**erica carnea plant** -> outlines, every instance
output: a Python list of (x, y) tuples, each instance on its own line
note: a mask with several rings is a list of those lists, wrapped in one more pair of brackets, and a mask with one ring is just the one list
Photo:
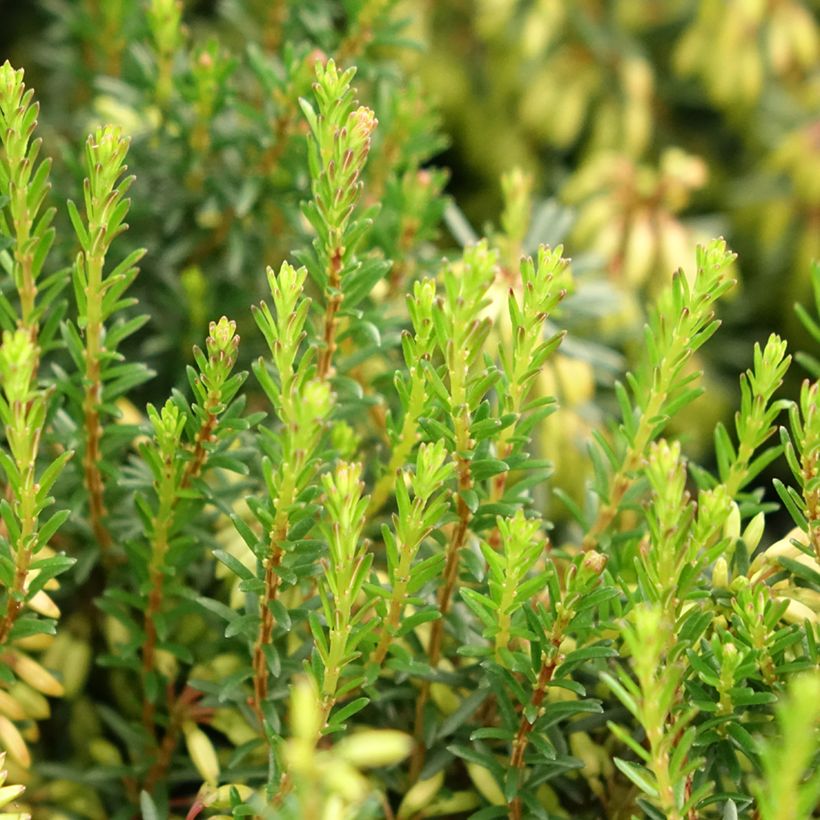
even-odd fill
[[(468, 225), (461, 248), (432, 250), (442, 174), (421, 167), (428, 157), (411, 117), (394, 99), (378, 125), (379, 79), (369, 72), (369, 49), (395, 41), (389, 2), (351, 3), (336, 58), (287, 48), (275, 71), (253, 46), (246, 67), (267, 92), (245, 115), (267, 134), (260, 159), (269, 175), (240, 196), (261, 199), (278, 188), (299, 243), (284, 259), (253, 258), (256, 281), (239, 314), (199, 323), (185, 372), (135, 359), (147, 321), (131, 295), (141, 293), (136, 265), (153, 250), (132, 247), (126, 131), (114, 124), (95, 128), (86, 142), (81, 204), (48, 203), (50, 163), (40, 158), (36, 105), (19, 69), (0, 67), (0, 741), (10, 786), (0, 785), (4, 817), (810, 817), (818, 798), (818, 372), (812, 356), (797, 402), (782, 388), (791, 364), (786, 341), (774, 334), (750, 350), (732, 424), (717, 425), (713, 464), (697, 462), (674, 432), (685, 408), (706, 398), (697, 355), (719, 329), (721, 303), (734, 286), (734, 255), (720, 238), (702, 245), (692, 265), (670, 271), (647, 315), (633, 365), (607, 383), (609, 358), (592, 356), (598, 383), (577, 412), (590, 431), (573, 453), (581, 481), (562, 481), (553, 469), (554, 424), (566, 411), (554, 375), (589, 373), (594, 340), (583, 338), (594, 288), (561, 246), (559, 210), (535, 220), (530, 181), (520, 171), (503, 177), (500, 224), (477, 238)], [(153, 2), (139, 11), (152, 35), (141, 60), (161, 127), (188, 143), (180, 171), (204, 197), (222, 149), (217, 122), (232, 64), (214, 42), (198, 49), (193, 63), (178, 3)], [(265, 36), (278, 45), (290, 3), (268, 8)], [(126, 55), (120, 42), (101, 42), (96, 58), (113, 66)], [(242, 238), (240, 206), (211, 228)], [(105, 5), (117, 31), (137, 12), (127, 3)], [(790, 480), (769, 481), (767, 471), (783, 454)], [(374, 103), (359, 105), (359, 76)], [(219, 294), (204, 288), (204, 304), (219, 306)], [(801, 318), (817, 336), (817, 319), (804, 309)]]

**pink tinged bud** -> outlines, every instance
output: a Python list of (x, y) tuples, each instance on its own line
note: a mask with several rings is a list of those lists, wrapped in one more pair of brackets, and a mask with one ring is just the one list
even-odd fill
[(600, 575), (603, 571), (607, 562), (607, 557), (599, 552), (593, 550), (585, 554), (582, 565), (584, 569), (592, 572), (597, 575)]
[(356, 109), (349, 117), (350, 129), (350, 138), (353, 145), (357, 146), (366, 144), (378, 124), (378, 122), (373, 111), (363, 106)]

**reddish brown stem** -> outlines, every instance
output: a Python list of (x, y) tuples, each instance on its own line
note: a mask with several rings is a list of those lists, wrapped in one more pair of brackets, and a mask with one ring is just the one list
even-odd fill
[(161, 781), (170, 766), (172, 757), (177, 745), (182, 722), (179, 710), (171, 707), (169, 723), (162, 740), (157, 750), (157, 756), (148, 773), (143, 787), (150, 795), (156, 785)]
[(459, 521), (454, 532), (449, 551), (445, 568), (444, 583), (439, 591), (438, 600), (438, 606), (441, 616), (432, 626), (429, 650), (430, 663), (434, 666), (440, 661), (444, 632), (444, 620), (449, 610), (458, 575), (460, 553), (465, 543), (470, 517), (470, 512), (465, 502), (459, 496), (458, 507)]
[(169, 718), (165, 733), (157, 749), (157, 755), (147, 774), (142, 788), (151, 794), (157, 785), (165, 776), (171, 765), (173, 754), (178, 744), (180, 732), (185, 721), (205, 722), (212, 716), (213, 710), (207, 707), (198, 706), (196, 702), (202, 693), (190, 686), (185, 686), (179, 696), (175, 696), (173, 687), (169, 684), (167, 688), (167, 699), (169, 706)]
[(332, 252), (329, 267), (328, 288), (330, 292), (324, 317), (323, 341), (324, 345), (318, 360), (317, 371), (319, 378), (326, 379), (331, 375), (332, 367), (332, 361), (336, 348), (336, 333), (338, 325), (338, 319), (337, 315), (342, 305), (342, 296), (340, 292), (343, 249), (338, 245)]
[(613, 481), (610, 503), (600, 506), (596, 519), (584, 537), (582, 547), (585, 552), (596, 548), (601, 536), (605, 533), (616, 517), (621, 503), (632, 482), (625, 470), (616, 475)]
[(13, 585), (7, 592), (7, 608), (0, 625), (0, 646), (4, 645), (23, 606), (22, 598), (31, 557), (29, 550), (25, 550), (23, 556), (18, 556)]
[[(439, 590), (438, 599), (438, 607), (441, 617), (433, 622), (428, 653), (431, 668), (435, 669), (440, 661), (443, 643), (445, 619), (450, 607), (454, 590), (457, 583), (460, 553), (465, 543), (471, 517), (471, 513), (463, 497), (459, 494), (457, 505), (459, 520), (454, 529), (448, 550), (443, 583)], [(416, 743), (410, 769), (410, 782), (416, 782), (425, 760), (425, 749), (423, 741), (423, 725), (424, 711), (430, 694), (430, 681), (423, 681), (416, 704), (415, 723), (415, 737)], [(459, 490), (469, 489), (472, 485), (469, 462), (459, 459)]]
[(274, 536), (273, 542), (275, 545), (266, 563), (265, 572), (265, 592), (260, 604), (260, 628), (253, 652), (254, 697), (252, 706), (262, 726), (264, 724), (263, 705), (267, 698), (269, 689), (269, 677), (267, 661), (264, 650), (272, 641), (274, 620), (270, 605), (277, 597), (280, 584), (278, 568), (281, 563), (284, 553), (279, 545), (286, 537), (287, 533), (286, 526)]
[(212, 441), (213, 433), (219, 419), (214, 413), (209, 413), (205, 419), (196, 435), (194, 448), (191, 460), (186, 464), (180, 485), (183, 490), (190, 484), (191, 480), (198, 478), (201, 474), (207, 459), (207, 453), (206, 444)]
[[(175, 496), (158, 517), (155, 523), (154, 542), (152, 546), (153, 559), (150, 574), (151, 587), (144, 617), (145, 640), (142, 651), (142, 673), (144, 685), (155, 667), (157, 636), (155, 620), (161, 610), (163, 595), (163, 580), (162, 563), (168, 547), (168, 536), (179, 496)], [(211, 440), (218, 418), (214, 413), (208, 413), (198, 431), (192, 459), (186, 464), (179, 488), (184, 489), (192, 479), (200, 475), (207, 459), (205, 444)], [(155, 705), (146, 697), (143, 702), (142, 722), (147, 731), (154, 737)], [(173, 464), (169, 462), (166, 466), (166, 470), (173, 470)]]
[[(529, 735), (539, 715), (549, 685), (557, 665), (557, 653), (553, 653), (550, 660), (545, 659), (542, 664), (535, 690), (532, 697), (531, 705), (536, 710), (535, 719), (531, 723), (523, 712), (517, 733), (513, 742), (509, 766), (515, 769), (523, 769)], [(522, 809), (520, 797), (516, 796), (509, 804), (509, 820), (522, 820)]]
[(398, 600), (394, 599), (391, 603), (387, 621), (384, 627), (378, 644), (371, 657), (373, 664), (380, 667), (384, 660), (391, 644), (394, 639), (395, 632), (399, 625), (401, 614), (403, 610), (404, 600)]

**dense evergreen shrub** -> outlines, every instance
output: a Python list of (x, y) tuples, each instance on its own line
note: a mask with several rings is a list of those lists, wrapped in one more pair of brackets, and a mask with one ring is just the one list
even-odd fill
[[(382, 1), (223, 2), (217, 12), (168, 0), (55, 3), (32, 64), (45, 92), (43, 117), (19, 67), (0, 65), (0, 423), (0, 745), (5, 751), (0, 799), (7, 817), (356, 817), (492, 817), (809, 818), (818, 800), (820, 525), (820, 366), (809, 349), (795, 366), (781, 334), (750, 347), (733, 422), (714, 424), (711, 457), (686, 452), (708, 403), (699, 366), (735, 284), (735, 257), (721, 238), (663, 255), (635, 253), (647, 277), (631, 277), (648, 319), (627, 361), (600, 341), (625, 323), (613, 283), (579, 232), (585, 217), (535, 197), (532, 175), (510, 168), (500, 180), (501, 213), (479, 236), (443, 192), (447, 175), (430, 164), (445, 145), (425, 92), (412, 74), (403, 5)], [(634, 169), (609, 155), (584, 162), (567, 185), (577, 203)], [(668, 151), (659, 177), (635, 172), (680, 202), (703, 169), (691, 156)], [(705, 2), (682, 47), (720, 105), (728, 104), (699, 46), (709, 11)], [(820, 343), (820, 268), (813, 268), (815, 304), (798, 310), (807, 342)], [(789, 368), (808, 377), (793, 402), (782, 388)], [(772, 483), (764, 473), (781, 455), (786, 470)], [(571, 262), (559, 241), (567, 235), (582, 252)]]

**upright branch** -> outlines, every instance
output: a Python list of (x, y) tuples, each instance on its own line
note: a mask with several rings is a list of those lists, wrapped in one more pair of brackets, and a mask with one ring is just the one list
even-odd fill
[[(564, 686), (569, 675), (560, 671), (570, 660), (562, 654), (562, 645), (577, 621), (584, 618), (594, 599), (593, 593), (599, 585), (606, 565), (606, 557), (592, 550), (567, 568), (563, 583), (559, 582), (555, 563), (549, 566), (546, 574), (540, 577), (550, 592), (548, 607), (539, 608), (534, 620), (537, 630), (530, 654), (534, 662), (527, 671), (531, 689), (528, 703), (522, 703), (519, 721), (511, 743), (509, 768), (512, 773), (512, 781), (519, 786), (507, 800), (510, 820), (520, 820), (524, 816), (521, 795), (526, 765), (526, 752), (540, 722), (545, 718), (547, 697), (550, 686), (560, 682)], [(500, 659), (506, 662), (503, 654)]]
[(45, 522), (40, 522), (40, 515), (54, 502), (49, 494), (63, 467), (72, 454), (65, 451), (38, 475), (37, 457), (46, 420), (47, 396), (36, 384), (39, 352), (26, 329), (21, 328), (16, 331), (4, 331), (0, 351), (0, 375), (3, 393), (0, 397), (0, 416), (9, 452), (0, 449), (0, 464), (11, 491), (11, 500), (2, 502), (5, 508), (3, 517), (8, 533), (8, 542), (3, 544), (4, 562), (10, 570), (3, 571), (12, 578), (0, 596), (0, 651), (14, 636), (14, 627), (27, 603), (37, 610), (59, 612), (42, 589), (49, 576), (44, 577), (34, 585), (31, 573), (34, 558), (47, 544), (51, 536), (68, 517), (68, 511), (60, 511)]
[[(106, 510), (102, 469), (103, 405), (114, 398), (104, 387), (106, 372), (117, 358), (116, 343), (141, 324), (141, 320), (134, 320), (112, 339), (106, 332), (106, 322), (112, 314), (134, 303), (122, 296), (137, 275), (136, 264), (143, 255), (141, 249), (132, 252), (110, 271), (106, 271), (107, 258), (114, 240), (128, 228), (124, 221), (131, 203), (125, 196), (135, 177), (125, 175), (127, 168), (125, 161), (129, 143), (118, 127), (106, 126), (97, 129), (87, 140), (85, 154), (87, 176), (83, 185), (85, 213), (84, 220), (72, 201), (68, 203), (69, 213), (81, 246), (73, 268), (74, 288), (78, 309), (78, 324), (84, 335), (84, 340), (72, 339), (72, 353), (79, 347), (82, 352), (76, 355), (83, 369), (83, 397), (82, 412), (85, 442), (83, 457), (84, 480), (88, 495), (90, 520), (93, 533), (104, 556), (109, 554), (113, 544), (111, 534), (105, 522)], [(138, 377), (127, 382), (127, 387), (143, 379)]]
[(470, 520), (476, 506), (476, 500), (470, 462), (475, 442), (472, 433), (473, 414), (498, 376), (497, 371), (482, 365), (483, 346), (491, 328), (490, 320), (481, 318), (481, 311), (487, 303), (486, 294), (496, 272), (497, 254), (489, 249), (485, 241), (466, 249), (462, 259), (446, 268), (444, 274), (444, 297), (437, 302), (434, 317), (437, 344), (444, 355), (444, 370), (447, 381), (446, 387), (440, 378), (432, 389), (438, 389), (450, 430), (451, 456), (455, 464), (457, 484), (456, 507), (457, 521), (453, 528), (447, 549), (444, 576), (438, 595), (438, 607), (442, 617), (433, 624), (428, 652), (430, 662), (435, 668), (441, 656), (445, 619), (450, 607), (458, 576), (460, 552), (466, 541)]
[[(36, 701), (64, 694), (63, 685), (28, 654), (42, 638), (51, 639), (60, 610), (48, 593), (59, 586), (56, 577), (74, 564), (74, 559), (55, 554), (48, 544), (69, 516), (68, 509), (45, 514), (54, 502), (50, 492), (72, 454), (72, 450), (48, 451), (43, 447), (54, 392), (39, 385), (41, 351), (50, 347), (59, 316), (52, 303), (67, 280), (61, 272), (41, 281), (41, 273), (55, 234), (50, 226), (54, 211), (42, 208), (49, 186), (50, 160), (37, 161), (41, 142), (34, 137), (38, 108), (23, 83), (23, 73), (6, 62), (0, 66), (0, 268), (10, 278), (17, 292), (18, 305), (0, 294), (0, 391), (0, 420), (5, 440), (0, 452), (0, 473), (4, 482), (0, 511), (0, 711), (0, 743), (16, 763), (27, 768), (32, 760), (25, 740), (37, 726), (30, 722), (25, 738), (13, 721), (36, 721), (46, 716)], [(34, 696), (23, 703), (12, 692), (22, 686)], [(0, 790), (13, 795), (15, 786)], [(41, 333), (42, 324), (51, 329)]]
[(246, 377), (245, 373), (232, 374), (236, 363), (240, 339), (236, 332), (236, 323), (223, 316), (218, 322), (211, 322), (204, 352), (198, 347), (194, 347), (193, 354), (199, 372), (189, 367), (188, 375), (195, 400), (191, 410), (197, 428), (190, 448), (191, 455), (185, 466), (182, 479), (182, 489), (186, 488), (203, 473), (214, 444), (218, 439), (220, 418), (236, 396)]
[(313, 377), (313, 349), (305, 347), (306, 325), (311, 303), (303, 294), (307, 271), (304, 267), (297, 269), (285, 262), (277, 275), (268, 268), (268, 279), (273, 305), (273, 311), (264, 302), (254, 309), (255, 319), (268, 345), (271, 359), (269, 363), (262, 359), (255, 363), (253, 370), (274, 409), (279, 426), (273, 429), (262, 428), (263, 467), (267, 496), (252, 508), (263, 529), (263, 536), (258, 538), (246, 530), (236, 518), (237, 525), (261, 564), (263, 585), (259, 600), (259, 627), (252, 651), (253, 681), (253, 707), (262, 726), (264, 726), (273, 648), (272, 644), (281, 579), (280, 570), (287, 553), (295, 549), (289, 535), (294, 522), (308, 520), (312, 508), (300, 500), (305, 490), (314, 481), (318, 467), (318, 453), (325, 429), (325, 423), (333, 407), (333, 396), (327, 382)]
[(807, 673), (793, 678), (785, 698), (776, 705), (776, 715), (779, 732), (767, 738), (760, 748), (761, 778), (752, 788), (757, 800), (759, 816), (768, 820), (788, 820), (792, 818), (809, 818), (815, 813), (820, 797), (820, 777), (816, 767), (817, 739), (820, 729), (820, 677)]
[[(452, 463), (445, 463), (447, 452), (443, 441), (432, 444), (423, 444), (418, 448), (414, 475), (403, 474), (395, 484), (397, 511), (392, 517), (392, 530), (385, 525), (382, 530), (385, 545), (390, 593), (385, 602), (385, 609), (380, 614), (379, 638), (370, 660), (377, 667), (381, 666), (393, 642), (399, 637), (409, 596), (416, 592), (432, 577), (438, 576), (443, 568), (444, 556), (438, 552), (417, 564), (416, 559), (423, 541), (440, 521), (448, 506), (448, 494), (446, 488), (456, 470)], [(425, 620), (438, 615), (437, 610), (431, 610), (423, 616)], [(411, 500), (407, 484), (411, 485), (415, 497)], [(414, 618), (414, 623), (421, 623), (418, 612)], [(413, 601), (418, 607), (422, 601)]]
[[(566, 333), (562, 331), (553, 332), (545, 338), (545, 323), (556, 310), (572, 284), (568, 260), (562, 257), (562, 246), (552, 249), (542, 246), (538, 248), (537, 261), (527, 257), (520, 262), (521, 290), (520, 297), (513, 286), (509, 290), (508, 307), (511, 324), (511, 341), (501, 353), (502, 371), (499, 415), (511, 415), (512, 422), (499, 431), (496, 441), (497, 457), (502, 461), (508, 458), (519, 445), (524, 443), (518, 433), (518, 423), (525, 412), (541, 415), (554, 409), (554, 400), (550, 397), (540, 397), (530, 400), (532, 385), (548, 358), (557, 350)], [(495, 476), (491, 485), (491, 498), (498, 501), (503, 495), (509, 471), (505, 470)]]
[[(436, 668), (441, 660), (446, 619), (457, 584), (461, 552), (466, 542), (471, 518), (478, 504), (471, 467), (476, 442), (473, 415), (498, 378), (498, 371), (483, 361), (482, 352), (491, 327), (490, 319), (480, 317), (488, 302), (486, 294), (496, 275), (497, 254), (483, 241), (465, 249), (462, 258), (448, 265), (443, 272), (444, 293), (434, 304), (432, 319), (437, 349), (443, 354), (443, 363), (438, 369), (426, 364), (430, 388), (435, 395), (435, 407), (443, 422), (430, 417), (419, 422), (434, 437), (444, 437), (455, 469), (456, 485), (455, 508), (456, 520), (451, 529), (445, 553), (445, 566), (437, 597), (440, 618), (433, 622), (427, 653), (431, 667)], [(411, 780), (417, 777), (424, 759), (424, 749), (421, 743), (426, 702), (429, 695), (429, 681), (425, 681), (416, 704), (416, 737), (418, 741), (411, 771)], [(495, 429), (497, 420), (482, 418), (477, 424)]]
[(596, 492), (600, 499), (598, 511), (583, 540), (584, 550), (595, 548), (616, 517), (622, 502), (641, 467), (650, 442), (660, 434), (671, 416), (700, 395), (700, 389), (694, 386), (701, 374), (687, 369), (693, 355), (717, 330), (720, 323), (715, 317), (714, 305), (734, 284), (728, 273), (734, 257), (723, 240), (716, 240), (697, 251), (697, 270), (691, 285), (681, 269), (674, 274), (671, 288), (664, 293), (652, 313), (644, 334), (643, 358), (636, 373), (627, 375), (628, 389), (620, 384), (616, 385), (616, 394), (621, 408), (622, 424), (614, 447), (599, 438), (598, 444), (602, 451), (600, 462), (610, 464), (611, 472), (596, 475)]
[(772, 399), (780, 387), (791, 362), (791, 356), (787, 355), (787, 343), (778, 336), (772, 333), (762, 349), (758, 343), (754, 345), (753, 367), (740, 376), (741, 402), (740, 409), (735, 415), (737, 446), (733, 446), (723, 425), (718, 423), (715, 432), (715, 450), (718, 461), (718, 475), (730, 498), (734, 498), (767, 466), (781, 453), (781, 447), (770, 447), (758, 454), (758, 450), (777, 433), (776, 420), (782, 411), (792, 406), (789, 401)]
[(151, 0), (147, 10), (147, 20), (156, 49), (156, 70), (155, 89), (156, 101), (162, 111), (166, 110), (171, 100), (173, 89), (173, 75), (174, 59), (182, 41), (182, 19), (183, 5), (181, 0)]
[(436, 300), (436, 285), (434, 280), (427, 278), (414, 283), (413, 294), (407, 296), (407, 304), (413, 330), (402, 333), (402, 346), (407, 372), (396, 371), (394, 381), (404, 415), (391, 436), (392, 449), (390, 459), (384, 472), (375, 484), (368, 509), (368, 518), (378, 512), (390, 497), (397, 485), (396, 478), (402, 468), (408, 461), (420, 437), (419, 420), (431, 406), (426, 367), (436, 347), (433, 318), (433, 313)]
[[(312, 277), (323, 294), (325, 302), (317, 370), (319, 378), (326, 379), (333, 375), (333, 358), (336, 350), (339, 313), (343, 306), (350, 308), (368, 293), (373, 282), (369, 279), (371, 266), (364, 269), (354, 254), (370, 223), (366, 217), (352, 219), (364, 185), (361, 178), (371, 145), (371, 135), (378, 122), (370, 109), (357, 105), (350, 84), (356, 70), (352, 68), (340, 74), (331, 59), (326, 65), (316, 62), (317, 81), (314, 85), (317, 109), (304, 99), (300, 102), (310, 128), (308, 152), (313, 198), (304, 207), (304, 214), (318, 234), (314, 242), (315, 259), (304, 259)], [(379, 279), (385, 270), (378, 265), (371, 269)], [(370, 284), (359, 294), (361, 280)]]
[(532, 217), (534, 180), (531, 174), (523, 172), (520, 168), (516, 167), (501, 176), (501, 188), (503, 207), (500, 219), (500, 229), (493, 239), (493, 243), (499, 248), (502, 267), (507, 279), (512, 279), (524, 254), (524, 244)]
[[(13, 242), (10, 272), (19, 298), (20, 312), (19, 318), (4, 298), (0, 299), (0, 314), (4, 320), (16, 319), (17, 324), (28, 332), (35, 345), (38, 341), (40, 318), (50, 299), (48, 294), (37, 304), (38, 286), (44, 263), (54, 240), (54, 231), (51, 225), (55, 212), (54, 208), (42, 208), (50, 188), (49, 175), (51, 159), (38, 159), (42, 140), (34, 137), (40, 105), (33, 101), (33, 91), (25, 87), (22, 69), (14, 70), (7, 60), (0, 68), (0, 199), (7, 199), (7, 204), (0, 207), (0, 235), (8, 236)], [(46, 281), (46, 290), (61, 286), (61, 277)]]
[(202, 501), (202, 492), (196, 488), (196, 481), (202, 475), (217, 444), (225, 446), (235, 437), (236, 429), (220, 429), (220, 420), (232, 403), (245, 379), (245, 373), (233, 374), (239, 342), (234, 323), (224, 317), (211, 324), (205, 352), (194, 347), (194, 357), (199, 371), (189, 368), (189, 378), (196, 402), (190, 408), (178, 398), (168, 400), (161, 410), (148, 405), (148, 417), (153, 429), (153, 440), (141, 450), (154, 479), (155, 500), (152, 507), (146, 533), (150, 543), (150, 556), (147, 569), (148, 591), (143, 617), (144, 642), (142, 647), (141, 666), (144, 693), (143, 722), (147, 732), (153, 734), (156, 694), (161, 689), (156, 674), (156, 656), (158, 645), (157, 623), (165, 600), (165, 578), (175, 573), (168, 555), (179, 529), (180, 509), (183, 502)]
[(515, 622), (519, 611), (537, 590), (543, 587), (544, 579), (542, 574), (527, 577), (539, 559), (544, 553), (548, 543), (541, 533), (541, 522), (538, 518), (528, 520), (520, 508), (513, 517), (506, 519), (498, 518), (497, 523), (501, 544), (501, 556), (487, 544), (482, 544), (482, 551), (488, 564), (489, 576), (488, 582), (491, 605), (495, 611), (497, 620), (491, 630), (496, 658), (500, 660), (516, 636)]
[(642, 727), (646, 735), (645, 745), (641, 745), (620, 725), (608, 721), (609, 729), (639, 757), (640, 764), (614, 757), (615, 765), (630, 779), (669, 820), (685, 820), (706, 794), (703, 787), (693, 790), (688, 780), (690, 775), (704, 765), (703, 758), (689, 755), (696, 737), (696, 728), (690, 725), (697, 712), (696, 707), (679, 706), (679, 692), (684, 672), (684, 664), (667, 658), (674, 643), (673, 624), (669, 622), (658, 604), (643, 602), (635, 607), (621, 627), (621, 632), (635, 675), (634, 679), (623, 666), (619, 668), (617, 676), (603, 672), (601, 676), (626, 709)]
[(374, 622), (364, 623), (363, 619), (370, 609), (370, 595), (361, 598), (373, 558), (361, 536), (368, 499), (362, 496), (361, 465), (340, 462), (333, 472), (322, 475), (326, 516), (321, 526), (328, 548), (328, 558), (324, 574), (319, 584), (319, 593), (327, 628), (327, 635), (314, 618), (311, 622), (317, 655), (321, 660), (321, 680), (317, 681), (321, 695), (322, 730), (326, 729), (333, 708), (340, 694), (361, 685), (362, 678), (343, 680), (344, 669), (359, 657), (358, 646), (372, 631)]
[[(698, 469), (693, 470), (700, 485), (696, 506), (697, 514), (684, 560), (692, 566), (705, 566), (715, 558), (724, 565), (731, 556), (731, 544), (726, 556), (720, 555), (724, 550), (723, 537), (737, 538), (740, 534), (740, 510), (734, 500), (783, 450), (783, 445), (764, 446), (777, 432), (776, 420), (784, 409), (792, 407), (791, 402), (772, 398), (780, 387), (792, 358), (786, 354), (786, 343), (772, 333), (763, 349), (755, 344), (753, 367), (740, 376), (741, 410), (735, 415), (736, 445), (732, 440), (725, 426), (720, 422), (715, 426), (714, 445), (717, 464), (717, 477), (709, 476)], [(742, 537), (748, 549), (754, 551), (764, 527), (762, 510), (747, 525)], [(669, 477), (656, 477), (654, 483), (657, 492), (666, 493), (669, 487), (663, 487)], [(682, 586), (688, 587), (697, 576), (690, 572), (685, 576), (690, 580)], [(668, 453), (669, 445), (665, 444), (657, 453)], [(652, 484), (654, 472), (647, 469), (647, 474)], [(679, 587), (678, 597), (687, 590)], [(678, 536), (682, 528), (675, 527)]]
[(781, 435), (787, 460), (799, 488), (799, 492), (778, 483), (777, 488), (796, 524), (807, 533), (809, 543), (818, 562), (820, 562), (820, 387), (817, 382), (810, 383), (807, 379), (802, 385), (799, 404), (792, 405), (789, 412), (790, 433), (782, 428)]
[(687, 473), (679, 442), (670, 443), (662, 439), (650, 444), (645, 472), (652, 493), (651, 502), (647, 509), (648, 543), (640, 552), (640, 557), (636, 564), (640, 579), (644, 585), (647, 597), (657, 606), (669, 624), (673, 624), (678, 614), (684, 589), (681, 578), (687, 566), (697, 560), (697, 553), (702, 546), (693, 540), (693, 524), (695, 511), (686, 487)]
[(154, 733), (155, 698), (147, 695), (159, 691), (158, 682), (153, 679), (155, 671), (157, 643), (157, 619), (163, 603), (163, 582), (166, 572), (165, 563), (169, 549), (174, 519), (174, 512), (181, 484), (184, 466), (179, 456), (182, 450), (181, 438), (187, 420), (178, 405), (169, 399), (159, 412), (149, 403), (147, 410), (149, 419), (153, 429), (153, 442), (142, 450), (154, 477), (157, 501), (150, 524), (151, 546), (148, 570), (148, 597), (144, 612), (144, 641), (142, 649), (142, 667), (143, 689), (146, 694), (143, 703), (143, 724), (150, 734)]

